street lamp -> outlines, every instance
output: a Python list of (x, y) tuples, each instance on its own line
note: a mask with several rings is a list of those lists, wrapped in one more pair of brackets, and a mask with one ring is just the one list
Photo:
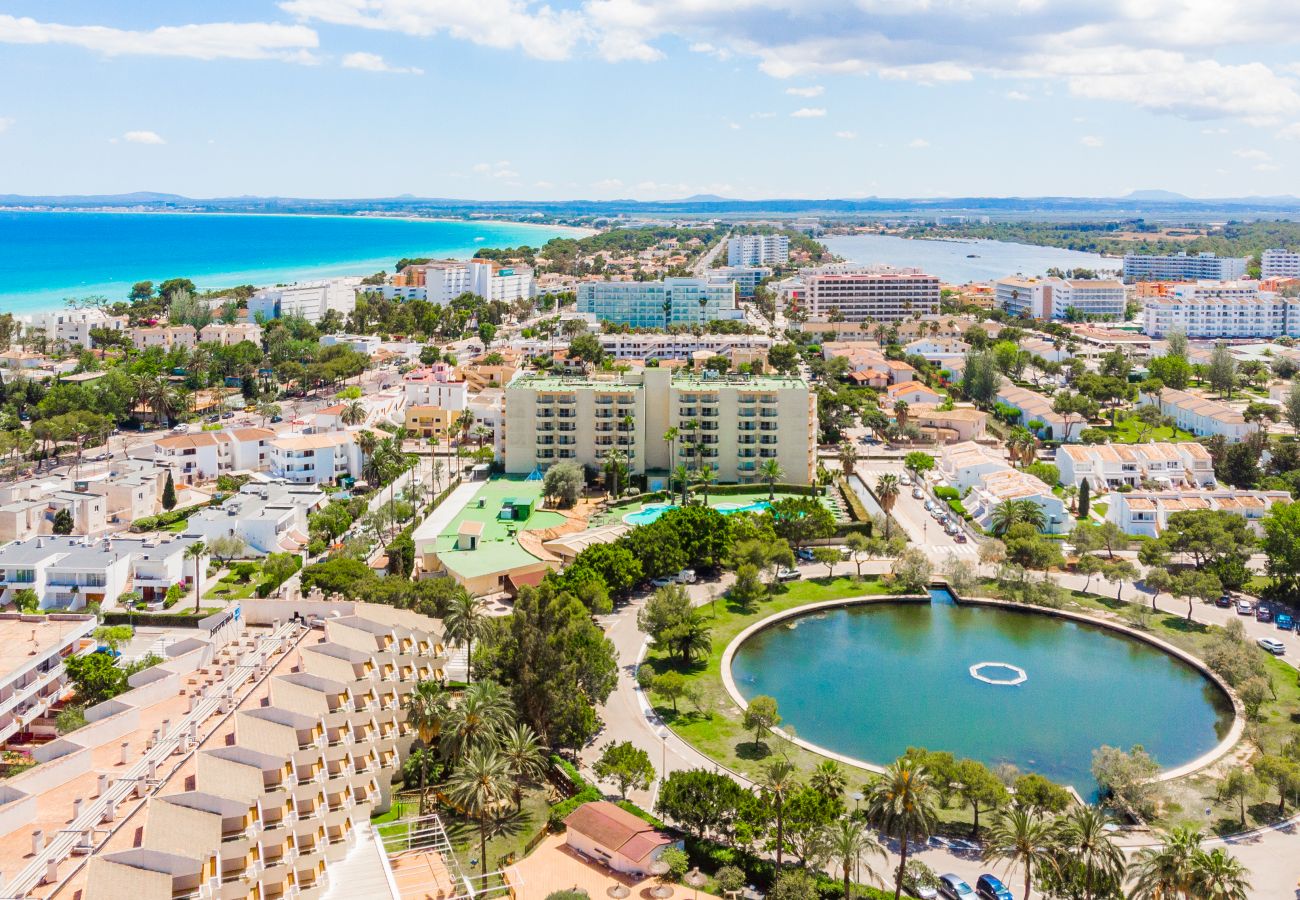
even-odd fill
[(656, 732), (661, 741), (661, 763), (660, 776), (661, 780), (665, 779), (667, 775), (666, 768), (666, 758), (667, 742), (669, 735), (666, 728), (661, 728)]

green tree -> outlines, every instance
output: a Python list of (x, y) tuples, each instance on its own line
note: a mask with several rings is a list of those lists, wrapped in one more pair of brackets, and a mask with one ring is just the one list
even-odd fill
[(486, 878), (487, 870), (486, 846), (490, 822), (497, 804), (511, 791), (508, 765), (504, 757), (492, 747), (475, 747), (469, 752), (448, 781), (446, 787), (448, 798), (454, 806), (470, 818), (478, 820), (480, 875)]
[(1211, 388), (1230, 399), (1237, 382), (1237, 365), (1235, 359), (1226, 345), (1220, 343), (1215, 346), (1209, 361), (1206, 376)]
[(750, 563), (743, 563), (736, 569), (736, 578), (727, 593), (728, 598), (739, 608), (743, 610), (752, 610), (762, 600), (767, 596), (767, 588), (760, 579), (758, 567)]
[(775, 500), (774, 492), (775, 485), (785, 475), (779, 462), (775, 458), (765, 460), (759, 465), (758, 474), (763, 483), (767, 484), (769, 491), (769, 504)]
[(86, 655), (69, 657), (65, 664), (70, 682), (74, 685), (77, 703), (84, 707), (90, 707), (123, 693), (128, 689), (126, 670), (118, 667), (108, 654), (92, 653)]
[(648, 754), (628, 741), (618, 743), (610, 742), (603, 747), (600, 756), (594, 765), (593, 770), (599, 779), (612, 782), (618, 786), (621, 799), (627, 800), (628, 789), (634, 788), (640, 790), (648, 789), (656, 774), (655, 770)]
[(162, 496), (162, 505), (165, 510), (170, 511), (175, 508), (177, 501), (177, 495), (174, 481), (172, 471), (168, 469)]
[(39, 611), (40, 607), (40, 599), (36, 591), (30, 588), (21, 588), (14, 592), (13, 599), (15, 608), (21, 613), (29, 614)]
[(74, 528), (74, 521), (71, 512), (66, 508), (60, 508), (55, 515), (52, 524), (52, 532), (57, 535), (67, 535), (71, 534)]
[(991, 352), (980, 350), (969, 352), (966, 358), (961, 385), (963, 395), (979, 406), (987, 408), (993, 404), (1002, 382), (1002, 375), (995, 358)]
[(977, 840), (979, 836), (979, 819), (981, 807), (987, 810), (995, 809), (1008, 801), (1009, 797), (1005, 787), (997, 777), (985, 764), (973, 759), (964, 759), (958, 762), (954, 774), (955, 792), (972, 811), (973, 815), (972, 836)]
[[(825, 827), (822, 839), (831, 859), (839, 863), (843, 880), (844, 900), (852, 900), (852, 879), (862, 863), (864, 857), (875, 857), (887, 861), (887, 855), (883, 847), (871, 832), (865, 828), (861, 822), (844, 816)], [(878, 877), (868, 862), (866, 869), (868, 877), (874, 882)]]
[(780, 725), (782, 720), (778, 708), (777, 701), (772, 697), (765, 695), (758, 695), (750, 700), (742, 716), (742, 727), (754, 733), (754, 739), (753, 744), (756, 749), (764, 746), (762, 738), (769, 730)]
[[(798, 772), (794, 765), (784, 758), (770, 762), (764, 769), (759, 777), (759, 787), (772, 806), (776, 824), (775, 843), (776, 866), (778, 871), (782, 871), (785, 842), (785, 806), (790, 797), (799, 787)], [(775, 700), (772, 705), (775, 709)]]
[(1278, 792), (1278, 813), (1281, 817), (1286, 811), (1286, 804), (1288, 797), (1293, 798), (1300, 794), (1300, 763), (1283, 755), (1264, 755), (1254, 762), (1254, 771), (1259, 780), (1273, 787)]
[(1079, 486), (1078, 504), (1077, 505), (1078, 510), (1077, 514), (1079, 519), (1088, 519), (1090, 508), (1090, 483), (1085, 479)]
[[(1123, 881), (1125, 870), (1123, 854), (1115, 844), (1108, 829), (1105, 816), (1095, 807), (1083, 806), (1072, 809), (1062, 820), (1057, 830), (1057, 847), (1059, 854), (1055, 867), (1069, 873), (1072, 868), (1077, 875), (1080, 900), (1092, 900), (1101, 895), (1102, 886), (1118, 887)], [(1062, 859), (1068, 861), (1069, 866), (1061, 866)]]
[(466, 651), (466, 680), (470, 683), (473, 679), (473, 650), (475, 642), (484, 636), (488, 627), (488, 616), (476, 597), (464, 590), (460, 590), (452, 597), (443, 620), (447, 634), (453, 644), (464, 647)]
[(1221, 848), (1216, 848), (1209, 852), (1198, 852), (1193, 859), (1191, 888), (1188, 895), (1194, 900), (1246, 900), (1250, 893), (1249, 872), (1239, 861)]
[(186, 547), (183, 555), (185, 559), (193, 562), (194, 569), (195, 613), (200, 609), (203, 579), (203, 561), (207, 553), (207, 548), (203, 540), (198, 540)]
[(899, 758), (869, 786), (867, 800), (868, 819), (880, 830), (899, 841), (900, 863), (896, 874), (894, 900), (900, 899), (911, 840), (927, 840), (937, 824), (937, 790), (925, 768), (906, 758)]
[(901, 483), (898, 476), (889, 473), (879, 476), (874, 491), (876, 498), (885, 514), (885, 536), (887, 541), (890, 537), (890, 532), (892, 517), (892, 510), (901, 491)]
[(451, 709), (451, 696), (437, 681), (423, 680), (418, 682), (403, 701), (408, 726), (414, 729), (429, 758), (419, 761), (416, 766), (419, 783), (420, 799), (419, 808), (422, 815), (427, 808), (427, 777), (433, 761), (432, 757)]
[(1000, 812), (994, 819), (986, 833), (982, 854), (984, 860), (1005, 862), (1009, 871), (1018, 867), (1022, 869), (1024, 876), (1023, 900), (1030, 900), (1033, 875), (1051, 863), (1051, 849), (1052, 827), (1034, 810), (1019, 805)]
[(813, 541), (829, 537), (835, 532), (835, 520), (833, 514), (815, 497), (800, 496), (781, 499), (771, 504), (767, 512), (771, 519), (773, 529), (778, 536), (788, 541), (791, 546), (799, 548)]
[(562, 507), (572, 507), (581, 495), (584, 479), (581, 467), (571, 462), (560, 462), (547, 469), (543, 478), (543, 492), (546, 497), (557, 499)]
[(1159, 766), (1141, 745), (1135, 745), (1128, 751), (1104, 745), (1093, 752), (1091, 770), (1106, 802), (1123, 812), (1149, 816), (1153, 808), (1157, 787), (1152, 780), (1159, 771)]
[(1139, 851), (1134, 860), (1134, 900), (1173, 900), (1189, 897), (1193, 873), (1193, 865), (1196, 855), (1201, 852), (1201, 846), (1204, 836), (1198, 829), (1188, 825), (1175, 826), (1163, 844), (1156, 848), (1146, 848)]
[(1246, 814), (1248, 802), (1259, 793), (1260, 783), (1254, 773), (1244, 769), (1238, 768), (1229, 771), (1219, 783), (1216, 794), (1219, 801), (1235, 803), (1238, 807), (1240, 828), (1244, 830), (1247, 826)]

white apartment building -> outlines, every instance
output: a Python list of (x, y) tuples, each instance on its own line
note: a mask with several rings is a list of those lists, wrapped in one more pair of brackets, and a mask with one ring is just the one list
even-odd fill
[(728, 239), (727, 250), (728, 265), (733, 267), (738, 266), (760, 266), (786, 263), (789, 259), (789, 239), (787, 235), (773, 234), (759, 234), (757, 235), (734, 235)]
[[(196, 567), (194, 559), (185, 557), (186, 551), (198, 541), (199, 537), (193, 535), (179, 536), (168, 534), (139, 538), (114, 538), (114, 549), (131, 555), (131, 589), (139, 593), (145, 602), (162, 601), (173, 584), (180, 585), (192, 594)], [(198, 572), (206, 572), (210, 556), (206, 553), (198, 559)]]
[(2, 656), (6, 667), (0, 673), (0, 748), (16, 734), (47, 713), (53, 704), (64, 698), (69, 691), (65, 665), (67, 659), (92, 652), (97, 644), (91, 636), (98, 624), (95, 616), (62, 614), (43, 616), (21, 616), (16, 613), (0, 613), (0, 645), (7, 649)]
[(451, 411), (458, 412), (466, 408), (468, 393), (468, 384), (451, 365), (440, 363), (413, 370), (404, 376), (404, 387), (407, 406), (432, 406)]
[(471, 439), (473, 439), (473, 429), (481, 425), (491, 432), (490, 442), (494, 449), (497, 459), (503, 459), (505, 454), (505, 391), (501, 388), (487, 388), (469, 398), (465, 411), (474, 417), (474, 425), (471, 430)]
[(199, 340), (203, 343), (215, 343), (224, 346), (232, 346), (247, 341), (260, 346), (262, 334), (262, 328), (254, 322), (242, 322), (229, 324), (214, 322), (203, 327), (199, 333)]
[(1265, 279), (1272, 278), (1300, 278), (1300, 251), (1294, 251), (1282, 249), (1266, 249), (1261, 255), (1261, 277)]
[(1240, 441), (1256, 429), (1255, 425), (1246, 422), (1241, 411), (1224, 402), (1210, 399), (1184, 391), (1165, 387), (1159, 394), (1140, 394), (1140, 402), (1157, 406), (1164, 414), (1173, 418), (1178, 427), (1197, 436), (1222, 435), (1231, 442)]
[(54, 343), (63, 342), (70, 346), (77, 345), (88, 348), (94, 345), (90, 333), (92, 329), (103, 328), (115, 331), (127, 330), (128, 316), (110, 316), (98, 308), (60, 309), (16, 317), (22, 323), (24, 335), (42, 331), (48, 340)]
[(356, 294), (362, 280), (359, 275), (317, 281), (303, 282), (260, 289), (248, 300), (248, 315), (254, 319), (259, 315), (265, 320), (291, 315), (301, 315), (312, 323), (319, 322), (328, 310), (336, 310), (345, 317), (355, 309)]
[(840, 318), (848, 322), (861, 322), (869, 319), (876, 322), (891, 322), (938, 312), (940, 300), (940, 278), (912, 269), (897, 269), (885, 266), (871, 267), (842, 267), (843, 271), (827, 271), (828, 267), (803, 275), (804, 295), (802, 307), (811, 318)]
[(197, 343), (197, 333), (191, 325), (166, 325), (168, 326), (140, 327), (129, 329), (133, 345), (137, 351), (143, 351), (153, 347), (160, 347), (167, 350), (177, 347), (193, 348)]
[(1061, 415), (1053, 410), (1051, 398), (1026, 388), (1022, 388), (1005, 380), (995, 396), (995, 401), (1016, 408), (1021, 414), (1020, 424), (1027, 427), (1030, 421), (1041, 421), (1046, 427), (1039, 435), (1047, 438), (1069, 442), (1078, 441), (1080, 432), (1088, 426), (1079, 418), (1075, 417), (1068, 421)]
[(736, 283), (738, 294), (741, 298), (754, 298), (758, 286), (762, 281), (772, 276), (773, 271), (770, 267), (754, 265), (750, 266), (732, 266), (707, 269), (705, 275), (711, 280), (718, 280)]
[(309, 541), (307, 517), (326, 503), (328, 497), (313, 485), (248, 483), (219, 507), (201, 510), (193, 514), (187, 522), (185, 535), (205, 538), (208, 542), (217, 537), (232, 535), (240, 537), (255, 554), (299, 552)]
[[(550, 377), (531, 375), (517, 377), (505, 390), (505, 472), (524, 475), (564, 460), (599, 469), (610, 451), (616, 448), (626, 454), (629, 468), (634, 474), (670, 472), (678, 464), (711, 468), (718, 482), (749, 483), (759, 481), (758, 468), (767, 459), (777, 460), (788, 483), (810, 484), (816, 474), (816, 397), (804, 380), (792, 377), (758, 376), (699, 377), (676, 374), (668, 368), (647, 368), (618, 377)], [(672, 448), (661, 437), (671, 428), (679, 429), (679, 437)]]
[(751, 335), (705, 334), (697, 336), (689, 333), (676, 334), (632, 333), (624, 334), (612, 333), (599, 335), (600, 343), (607, 354), (616, 359), (690, 359), (697, 353), (703, 351), (711, 355), (754, 354), (764, 357), (775, 341), (767, 335)]
[(995, 285), (995, 303), (1010, 315), (1046, 320), (1105, 320), (1124, 321), (1126, 311), (1126, 292), (1122, 282), (1090, 279), (1035, 278), (1014, 277), (998, 280)]
[(285, 436), (272, 440), (269, 444), (270, 475), (295, 484), (316, 484), (335, 483), (341, 478), (362, 478), (363, 455), (356, 440), (356, 432), (348, 430), (339, 431)]
[(67, 479), (49, 478), (45, 479), (31, 479), (0, 486), (0, 541), (24, 540), (42, 534), (53, 534), (54, 519), (60, 511), (65, 510), (72, 516), (74, 535), (98, 535), (107, 529), (107, 505), (105, 498), (78, 488), (84, 486)]
[(1060, 472), (1061, 483), (1078, 487), (1086, 480), (1094, 491), (1114, 489), (1123, 486), (1140, 487), (1144, 481), (1153, 481), (1164, 487), (1197, 489), (1216, 486), (1212, 461), (1207, 449), (1199, 443), (1150, 442), (1145, 444), (1061, 445), (1056, 451), (1055, 462)]
[(380, 348), (382, 341), (378, 335), (360, 335), (341, 333), (339, 334), (327, 334), (320, 337), (320, 344), (325, 347), (340, 345), (346, 346), (356, 352), (372, 357)]
[(1190, 339), (1247, 338), (1270, 339), (1283, 335), (1300, 336), (1300, 298), (1289, 298), (1259, 289), (1256, 281), (1226, 281), (1174, 285), (1165, 296), (1148, 298), (1144, 304), (1143, 332), (1152, 337), (1164, 337), (1175, 330), (1182, 330)]
[(264, 428), (247, 427), (213, 432), (202, 432), (171, 436), (158, 440), (154, 445), (154, 464), (171, 468), (190, 482), (216, 479), (220, 475), (243, 471), (263, 471), (270, 463), (268, 444), (275, 436), (275, 432)]
[(130, 575), (131, 553), (108, 538), (96, 541), (86, 537), (58, 536), (38, 536), (21, 541), (14, 541), (0, 548), (0, 604), (12, 603), (17, 592), (24, 589), (32, 589), (39, 598), (41, 609), (76, 611), (93, 602), (107, 607), (114, 603), (123, 591)]
[(1051, 488), (1039, 479), (1012, 467), (1001, 450), (966, 440), (943, 448), (938, 463), (938, 472), (943, 481), (963, 494), (965, 507), (982, 526), (989, 527), (993, 511), (1000, 503), (1009, 500), (1031, 500), (1043, 510), (1046, 532), (1057, 533), (1068, 529), (1069, 517), (1063, 501), (1052, 493)]
[(1194, 281), (1203, 279), (1216, 280), (1231, 280), (1245, 277), (1248, 260), (1244, 258), (1218, 257), (1213, 253), (1205, 252), (1190, 256), (1185, 253), (1164, 255), (1127, 254), (1124, 259), (1123, 273), (1126, 280)]
[(1260, 521), (1276, 503), (1291, 503), (1291, 495), (1285, 491), (1259, 491), (1228, 489), (1224, 490), (1185, 492), (1144, 492), (1116, 493), (1110, 496), (1106, 519), (1116, 523), (1125, 534), (1155, 537), (1166, 527), (1169, 516), (1180, 511), (1208, 509), (1232, 512), (1243, 516), (1256, 531), (1260, 531)]
[(387, 299), (420, 299), (443, 306), (465, 293), (475, 294), (488, 300), (498, 300), (507, 303), (536, 296), (536, 288), (533, 269), (526, 266), (508, 266), (489, 260), (470, 259), (465, 261), (447, 260), (407, 265), (395, 279), (402, 283), (360, 287), (359, 292), (375, 292)]
[(657, 281), (614, 281), (584, 282), (577, 287), (577, 312), (594, 315), (598, 320), (638, 328), (666, 328), (672, 325), (701, 325), (714, 320), (742, 321), (745, 313), (736, 306), (737, 291), (735, 283), (696, 278), (672, 277)]

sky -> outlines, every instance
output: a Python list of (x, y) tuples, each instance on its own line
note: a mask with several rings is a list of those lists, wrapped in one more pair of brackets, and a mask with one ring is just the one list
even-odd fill
[(790, 197), (1119, 196), (1136, 189), (1164, 189), (1202, 198), (1300, 193), (1300, 3), (1271, 0), (527, 0), (133, 0), (129, 3), (7, 0), (0, 4), (0, 193), (61, 194), (161, 191), (192, 196), (386, 197), (400, 195), (486, 199), (671, 199), (702, 193), (750, 199)]

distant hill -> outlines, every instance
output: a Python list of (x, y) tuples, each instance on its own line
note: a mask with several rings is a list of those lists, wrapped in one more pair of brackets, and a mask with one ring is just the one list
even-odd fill
[(183, 202), (189, 199), (180, 195), (152, 192), (132, 192), (132, 193), (108, 195), (78, 195), (28, 196), (12, 194), (0, 194), (0, 204), (11, 205), (48, 205), (52, 204), (65, 205), (128, 205)]
[(1154, 189), (1147, 190), (1135, 190), (1119, 199), (1130, 200), (1174, 202), (1188, 201), (1192, 199), (1185, 195), (1169, 191)]

